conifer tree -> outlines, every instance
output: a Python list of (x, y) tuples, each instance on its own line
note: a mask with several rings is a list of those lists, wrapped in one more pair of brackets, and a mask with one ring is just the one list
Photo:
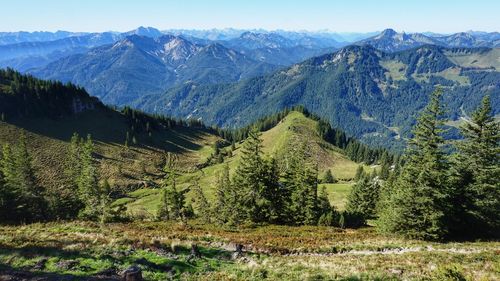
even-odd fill
[(102, 223), (109, 222), (113, 217), (111, 206), (112, 201), (111, 194), (111, 187), (107, 179), (106, 178), (100, 186), (99, 195), (99, 205), (97, 206), (98, 216), (100, 223)]
[(442, 119), (443, 111), (440, 101), (441, 91), (437, 89), (432, 95), (429, 103), (421, 114), (413, 131), (414, 137), (410, 140), (407, 152), (407, 161), (399, 177), (391, 188), (390, 197), (381, 212), (378, 226), (380, 230), (392, 233), (399, 233), (411, 238), (436, 240), (444, 238), (448, 233), (447, 216), (450, 210), (447, 204), (449, 195), (448, 184), (448, 163), (442, 148), (444, 141), (442, 136), (444, 120)]
[(160, 204), (157, 215), (157, 219), (164, 220), (180, 220), (185, 221), (189, 213), (186, 208), (185, 201), (185, 193), (189, 190), (183, 190), (181, 191), (177, 190), (175, 164), (176, 166), (176, 159), (171, 153), (167, 154), (167, 159), (166, 163), (164, 167), (165, 176), (161, 184), (162, 191), (161, 192), (161, 199)]
[(243, 143), (241, 151), (241, 160), (235, 172), (233, 182), (233, 186), (236, 190), (236, 192), (241, 199), (238, 203), (238, 208), (246, 220), (250, 222), (260, 222), (265, 221), (268, 214), (268, 209), (270, 204), (269, 199), (264, 196), (267, 187), (265, 182), (264, 169), (265, 162), (262, 155), (262, 142), (260, 138), (260, 133), (255, 129), (249, 133), (247, 140)]
[[(457, 168), (460, 172), (461, 180), (460, 185), (466, 187), (459, 191), (457, 196), (460, 201), (466, 204), (462, 207), (472, 216), (473, 224), (465, 218), (461, 218), (470, 222), (464, 228), (473, 227), (476, 234), (479, 233), (486, 236), (490, 235), (499, 235), (500, 231), (500, 219), (498, 215), (500, 208), (500, 123), (494, 119), (489, 96), (485, 96), (480, 105), (471, 116), (471, 120), (466, 122), (461, 128), (462, 134), (465, 139), (458, 144), (460, 154), (456, 163)], [(466, 198), (465, 203), (463, 198)]]
[(336, 181), (330, 169), (327, 169), (324, 174), (321, 181), (323, 183), (335, 183)]
[(195, 180), (190, 189), (192, 190), (193, 194), (193, 202), (195, 203), (196, 207), (197, 214), (204, 222), (209, 223), (212, 221), (212, 216), (210, 203), (208, 201), (204, 193), (199, 184), (198, 180)]
[(88, 135), (86, 141), (81, 144), (80, 163), (81, 166), (80, 173), (77, 180), (78, 191), (80, 199), (84, 206), (80, 211), (79, 217), (89, 219), (98, 219), (98, 208), (100, 204), (100, 195), (97, 177), (97, 169), (94, 162), (93, 156), (94, 150), (94, 146), (90, 135)]
[(356, 170), (355, 176), (354, 179), (356, 182), (361, 179), (362, 175), (363, 177), (364, 171), (363, 166), (359, 165)]
[(229, 169), (228, 165), (224, 165), (223, 171), (216, 175), (215, 194), (215, 203), (213, 207), (214, 218), (216, 219), (219, 224), (225, 224), (234, 225), (242, 222), (242, 210), (240, 210), (240, 205), (237, 201), (241, 199), (236, 192), (234, 188), (230, 178)]
[(358, 181), (352, 188), (348, 197), (348, 202), (346, 208), (347, 212), (354, 214), (358, 214), (365, 219), (370, 219), (375, 217), (376, 211), (376, 207), (379, 199), (380, 193), (380, 186), (378, 177), (372, 175), (368, 175), (363, 173)]

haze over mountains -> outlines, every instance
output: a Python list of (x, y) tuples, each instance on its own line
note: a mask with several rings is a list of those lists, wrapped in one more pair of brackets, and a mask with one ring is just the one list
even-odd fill
[(443, 87), (450, 110), (448, 114), (454, 120), (464, 119), (484, 94), (491, 94), (494, 110), (499, 111), (500, 33), (471, 31), (447, 35), (428, 33), (399, 33), (389, 28), (380, 33), (342, 34), (327, 32), (304, 32), (226, 29), (222, 30), (172, 30), (162, 31), (149, 27), (141, 27), (130, 32), (78, 33), (64, 32), (0, 33), (0, 67), (10, 67), (33, 74), (39, 78), (72, 82), (83, 87), (106, 103), (119, 106), (132, 105), (149, 112), (165, 114), (183, 118), (199, 118), (207, 123), (227, 127), (243, 126), (261, 117), (294, 105), (302, 105), (367, 143), (401, 147), (401, 143), (408, 135), (416, 113), (427, 101), (427, 95), (437, 86)]

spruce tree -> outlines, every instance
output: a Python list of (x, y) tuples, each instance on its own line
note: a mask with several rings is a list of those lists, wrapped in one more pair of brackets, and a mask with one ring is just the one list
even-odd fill
[(190, 189), (193, 193), (193, 203), (195, 203), (197, 214), (197, 216), (201, 218), (205, 223), (210, 223), (212, 220), (211, 206), (199, 184), (198, 180), (195, 180)]
[(460, 202), (464, 202), (463, 198), (466, 198), (464, 208), (472, 217), (473, 222), (469, 221), (469, 225), (463, 227), (468, 228), (473, 227), (476, 234), (488, 236), (500, 234), (500, 219), (498, 215), (500, 208), (500, 122), (495, 120), (492, 110), (489, 96), (485, 96), (480, 105), (471, 115), (471, 120), (466, 122), (461, 128), (462, 133), (464, 140), (459, 143), (458, 147), (460, 154), (456, 163), (457, 168), (460, 172), (461, 180), (460, 184), (466, 187), (457, 194)]
[(219, 224), (224, 224), (235, 225), (240, 223), (243, 219), (243, 212), (240, 208), (240, 204), (238, 201), (241, 199), (237, 193), (231, 181), (230, 176), (229, 169), (228, 165), (224, 165), (223, 170), (216, 175), (215, 192), (215, 202), (213, 206), (213, 211), (214, 217)]
[(270, 201), (263, 194), (267, 194), (264, 173), (265, 162), (262, 154), (262, 142), (260, 138), (260, 133), (256, 128), (250, 132), (248, 137), (242, 146), (240, 163), (236, 169), (233, 181), (233, 185), (240, 199), (238, 203), (240, 212), (242, 212), (244, 219), (250, 222), (261, 222), (266, 221), (269, 211)]
[(352, 188), (348, 197), (348, 202), (346, 208), (347, 212), (359, 215), (365, 219), (371, 219), (375, 217), (376, 213), (376, 206), (377, 206), (380, 194), (380, 186), (378, 177), (372, 175), (368, 175), (363, 173), (361, 177), (355, 185)]
[(95, 165), (93, 156), (94, 150), (94, 146), (90, 135), (88, 135), (86, 141), (81, 145), (80, 161), (81, 169), (77, 181), (78, 191), (79, 197), (84, 206), (80, 211), (79, 216), (86, 219), (98, 219), (98, 209), (100, 202), (100, 195), (97, 177), (97, 169)]
[(324, 174), (321, 181), (323, 183), (335, 183), (336, 181), (330, 169), (327, 169)]
[(355, 176), (353, 180), (357, 182), (362, 176), (364, 172), (364, 170), (363, 166), (359, 165), (356, 170)]
[(290, 185), (286, 188), (290, 190), (291, 198), (290, 214), (293, 219), (292, 223), (299, 224), (315, 225), (320, 215), (317, 190), (318, 182), (318, 172), (317, 165), (310, 162), (306, 153), (305, 154), (306, 149), (305, 145), (296, 147), (298, 148), (290, 151), (290, 170), (284, 183)]
[(188, 213), (185, 204), (185, 193), (189, 190), (184, 190), (180, 191), (177, 189), (176, 178), (177, 177), (175, 169), (176, 164), (177, 160), (171, 153), (167, 154), (167, 159), (166, 163), (164, 167), (164, 171), (165, 175), (161, 183), (161, 199), (159, 208), (157, 214), (157, 219), (164, 220), (180, 220), (185, 221), (187, 217)]
[(451, 208), (447, 205), (449, 197), (448, 182), (448, 165), (446, 156), (442, 149), (444, 142), (442, 135), (444, 122), (442, 117), (443, 111), (440, 101), (441, 91), (437, 89), (432, 95), (429, 103), (421, 114), (413, 131), (414, 136), (409, 142), (409, 146), (407, 150), (407, 162), (400, 175), (391, 188), (391, 194), (380, 214), (379, 229), (386, 232), (399, 233), (411, 238), (436, 240), (444, 238), (448, 233), (447, 217)]

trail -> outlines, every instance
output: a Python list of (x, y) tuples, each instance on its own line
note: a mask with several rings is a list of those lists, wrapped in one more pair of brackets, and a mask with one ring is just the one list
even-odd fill
[(435, 248), (431, 246), (426, 246), (424, 247), (420, 247), (398, 248), (393, 249), (371, 250), (350, 250), (342, 252), (334, 253), (294, 253), (284, 255), (286, 256), (330, 256), (353, 255), (397, 255), (409, 253), (420, 252), (442, 252), (447, 253), (468, 254), (481, 253), (481, 252), (494, 250), (496, 251), (500, 250), (500, 249), (481, 249), (459, 248)]

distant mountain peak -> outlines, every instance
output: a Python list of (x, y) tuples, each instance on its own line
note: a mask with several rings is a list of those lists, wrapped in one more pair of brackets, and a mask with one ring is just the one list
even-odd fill
[(389, 37), (393, 37), (398, 34), (394, 29), (388, 28), (384, 30), (380, 33), (379, 37), (380, 36)]
[(159, 30), (155, 28), (151, 27), (145, 27), (141, 26), (136, 29), (128, 32), (125, 34), (144, 36), (148, 37), (157, 38), (163, 35), (163, 33)]

